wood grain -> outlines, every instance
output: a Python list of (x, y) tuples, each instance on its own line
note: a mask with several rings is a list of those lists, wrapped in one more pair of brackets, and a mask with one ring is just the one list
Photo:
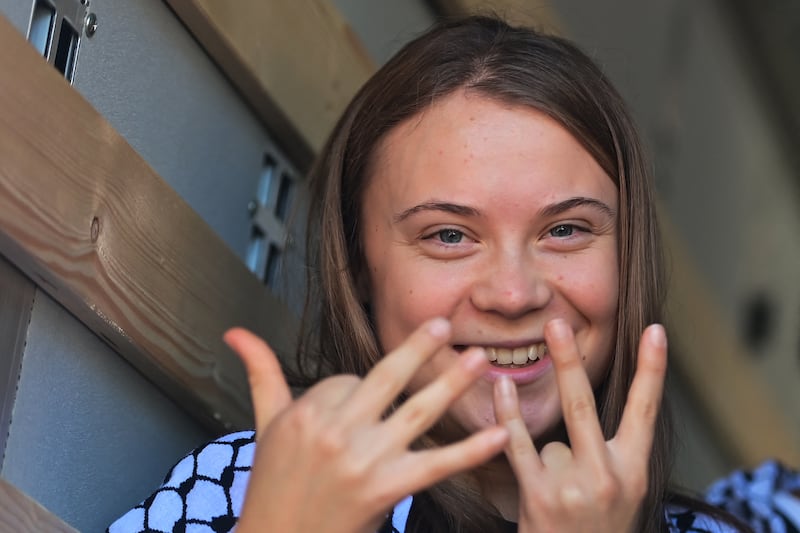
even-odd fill
[(66, 524), (35, 501), (4, 480), (0, 478), (0, 533), (78, 533), (75, 529)]
[(41, 59), (5, 18), (0, 18), (0, 166), (0, 252), (189, 411), (215, 429), (247, 427), (252, 423), (248, 389), (242, 365), (221, 341), (222, 332), (234, 324), (249, 327), (285, 351), (293, 345), (296, 323), (287, 308), (273, 297), (203, 221), (78, 93)]
[(302, 171), (308, 167), (314, 154), (320, 150), (333, 126), (352, 96), (374, 70), (375, 66), (346, 22), (329, 0), (242, 0), (235, 2), (221, 2), (217, 0), (167, 0), (167, 2), (223, 71), (227, 74), (259, 116), (276, 135), (278, 142)]

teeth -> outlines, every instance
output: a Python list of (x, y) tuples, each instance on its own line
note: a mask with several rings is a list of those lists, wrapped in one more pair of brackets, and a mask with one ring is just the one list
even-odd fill
[(539, 349), (537, 345), (532, 345), (528, 347), (527, 354), (527, 358), (532, 361), (536, 361), (539, 357), (538, 352), (539, 354)]
[(490, 361), (500, 365), (523, 365), (529, 362), (534, 362), (546, 356), (548, 352), (547, 347), (545, 343), (539, 343), (524, 347), (520, 347), (512, 349), (495, 347), (486, 347), (485, 350), (487, 357)]
[(512, 364), (513, 360), (513, 354), (512, 350), (504, 348), (497, 348), (495, 349), (497, 356), (497, 363), (504, 365)]

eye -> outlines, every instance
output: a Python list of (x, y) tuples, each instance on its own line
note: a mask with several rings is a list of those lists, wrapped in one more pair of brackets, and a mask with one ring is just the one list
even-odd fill
[(549, 233), (551, 237), (563, 238), (568, 237), (573, 235), (576, 229), (574, 225), (570, 224), (560, 224), (550, 229)]
[(457, 244), (461, 242), (464, 237), (464, 233), (455, 229), (449, 228), (438, 231), (435, 235), (442, 243), (449, 244)]

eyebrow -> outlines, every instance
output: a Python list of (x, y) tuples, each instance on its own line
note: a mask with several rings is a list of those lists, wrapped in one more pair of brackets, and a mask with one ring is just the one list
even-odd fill
[[(543, 217), (551, 217), (556, 216), (575, 208), (585, 206), (595, 209), (602, 212), (611, 218), (616, 218), (616, 211), (603, 202), (592, 198), (582, 197), (574, 197), (563, 201), (546, 206), (539, 211), (539, 215)], [(479, 216), (480, 212), (477, 209), (463, 205), (437, 201), (432, 201), (416, 205), (397, 214), (393, 218), (395, 223), (401, 222), (413, 215), (419, 212), (428, 211), (440, 211), (454, 214), (462, 216)]]
[(584, 197), (574, 197), (557, 203), (546, 206), (539, 211), (539, 215), (543, 217), (551, 217), (556, 216), (575, 208), (580, 207), (589, 207), (602, 212), (612, 219), (616, 217), (616, 211), (603, 202), (596, 199)]
[(414, 206), (394, 215), (394, 222), (398, 223), (403, 221), (416, 213), (424, 211), (440, 211), (454, 214), (462, 216), (480, 216), (479, 210), (466, 206), (447, 202), (431, 201)]

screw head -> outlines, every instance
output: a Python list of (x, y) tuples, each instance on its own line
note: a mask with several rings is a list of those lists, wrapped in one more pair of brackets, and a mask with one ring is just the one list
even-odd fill
[(259, 205), (259, 203), (255, 200), (250, 200), (247, 205), (247, 210), (249, 214), (251, 217), (255, 215), (258, 209)]
[(85, 35), (90, 38), (96, 33), (98, 26), (98, 22), (97, 17), (95, 13), (88, 13), (85, 19), (84, 25)]

